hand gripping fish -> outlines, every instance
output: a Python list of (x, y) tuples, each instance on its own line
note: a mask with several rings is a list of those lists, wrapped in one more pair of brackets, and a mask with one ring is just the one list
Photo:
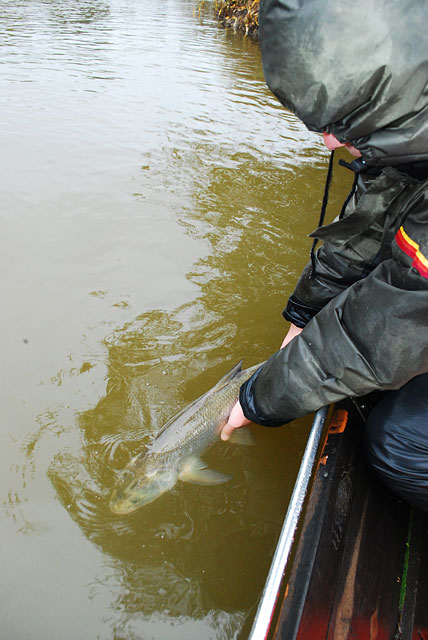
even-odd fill
[[(110, 508), (114, 513), (122, 515), (130, 513), (151, 502), (170, 489), (180, 480), (196, 484), (215, 485), (228, 481), (231, 477), (210, 468), (199, 458), (212, 444), (220, 439), (220, 434), (238, 397), (240, 386), (262, 365), (258, 365), (241, 370), (242, 360), (211, 389), (195, 401), (186, 407), (166, 423), (149, 447), (130, 461), (122, 472), (112, 493), (110, 501)], [(235, 443), (250, 444), (252, 440), (246, 427), (234, 431)]]

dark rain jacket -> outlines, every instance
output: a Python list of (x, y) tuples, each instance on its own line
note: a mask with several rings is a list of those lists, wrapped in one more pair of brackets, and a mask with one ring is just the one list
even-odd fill
[(260, 39), (266, 83), (284, 106), (297, 114), (310, 130), (333, 133), (341, 142), (349, 142), (362, 152), (362, 157), (351, 165), (358, 174), (358, 184), (340, 219), (313, 232), (323, 243), (311, 263), (306, 266), (284, 312), (284, 317), (305, 330), (274, 356), (241, 388), (240, 399), (246, 417), (260, 424), (274, 427), (345, 397), (362, 396), (374, 390), (398, 389), (413, 377), (428, 371), (428, 4), (422, 0), (362, 0), (356, 4), (331, 0), (262, 0), (260, 12)]

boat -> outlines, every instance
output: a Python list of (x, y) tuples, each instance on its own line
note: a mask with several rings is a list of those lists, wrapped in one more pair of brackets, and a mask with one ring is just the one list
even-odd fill
[(365, 418), (363, 408), (353, 401), (348, 400), (329, 408), (322, 408), (315, 415), (297, 479), (261, 599), (248, 638), (252, 640), (375, 640), (428, 640), (428, 515), (402, 500), (382, 484), (365, 463), (362, 440)]

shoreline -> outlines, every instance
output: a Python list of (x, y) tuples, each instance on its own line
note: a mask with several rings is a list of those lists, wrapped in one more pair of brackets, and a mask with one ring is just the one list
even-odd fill
[(236, 32), (242, 33), (243, 35), (258, 38), (258, 26), (259, 0), (215, 0), (214, 5), (214, 11), (221, 26), (232, 29)]

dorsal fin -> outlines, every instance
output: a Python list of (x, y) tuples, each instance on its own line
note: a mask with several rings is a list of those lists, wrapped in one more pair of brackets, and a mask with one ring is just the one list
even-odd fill
[(228, 384), (242, 369), (243, 360), (241, 359), (232, 369), (221, 378), (211, 390), (212, 391), (218, 391)]

